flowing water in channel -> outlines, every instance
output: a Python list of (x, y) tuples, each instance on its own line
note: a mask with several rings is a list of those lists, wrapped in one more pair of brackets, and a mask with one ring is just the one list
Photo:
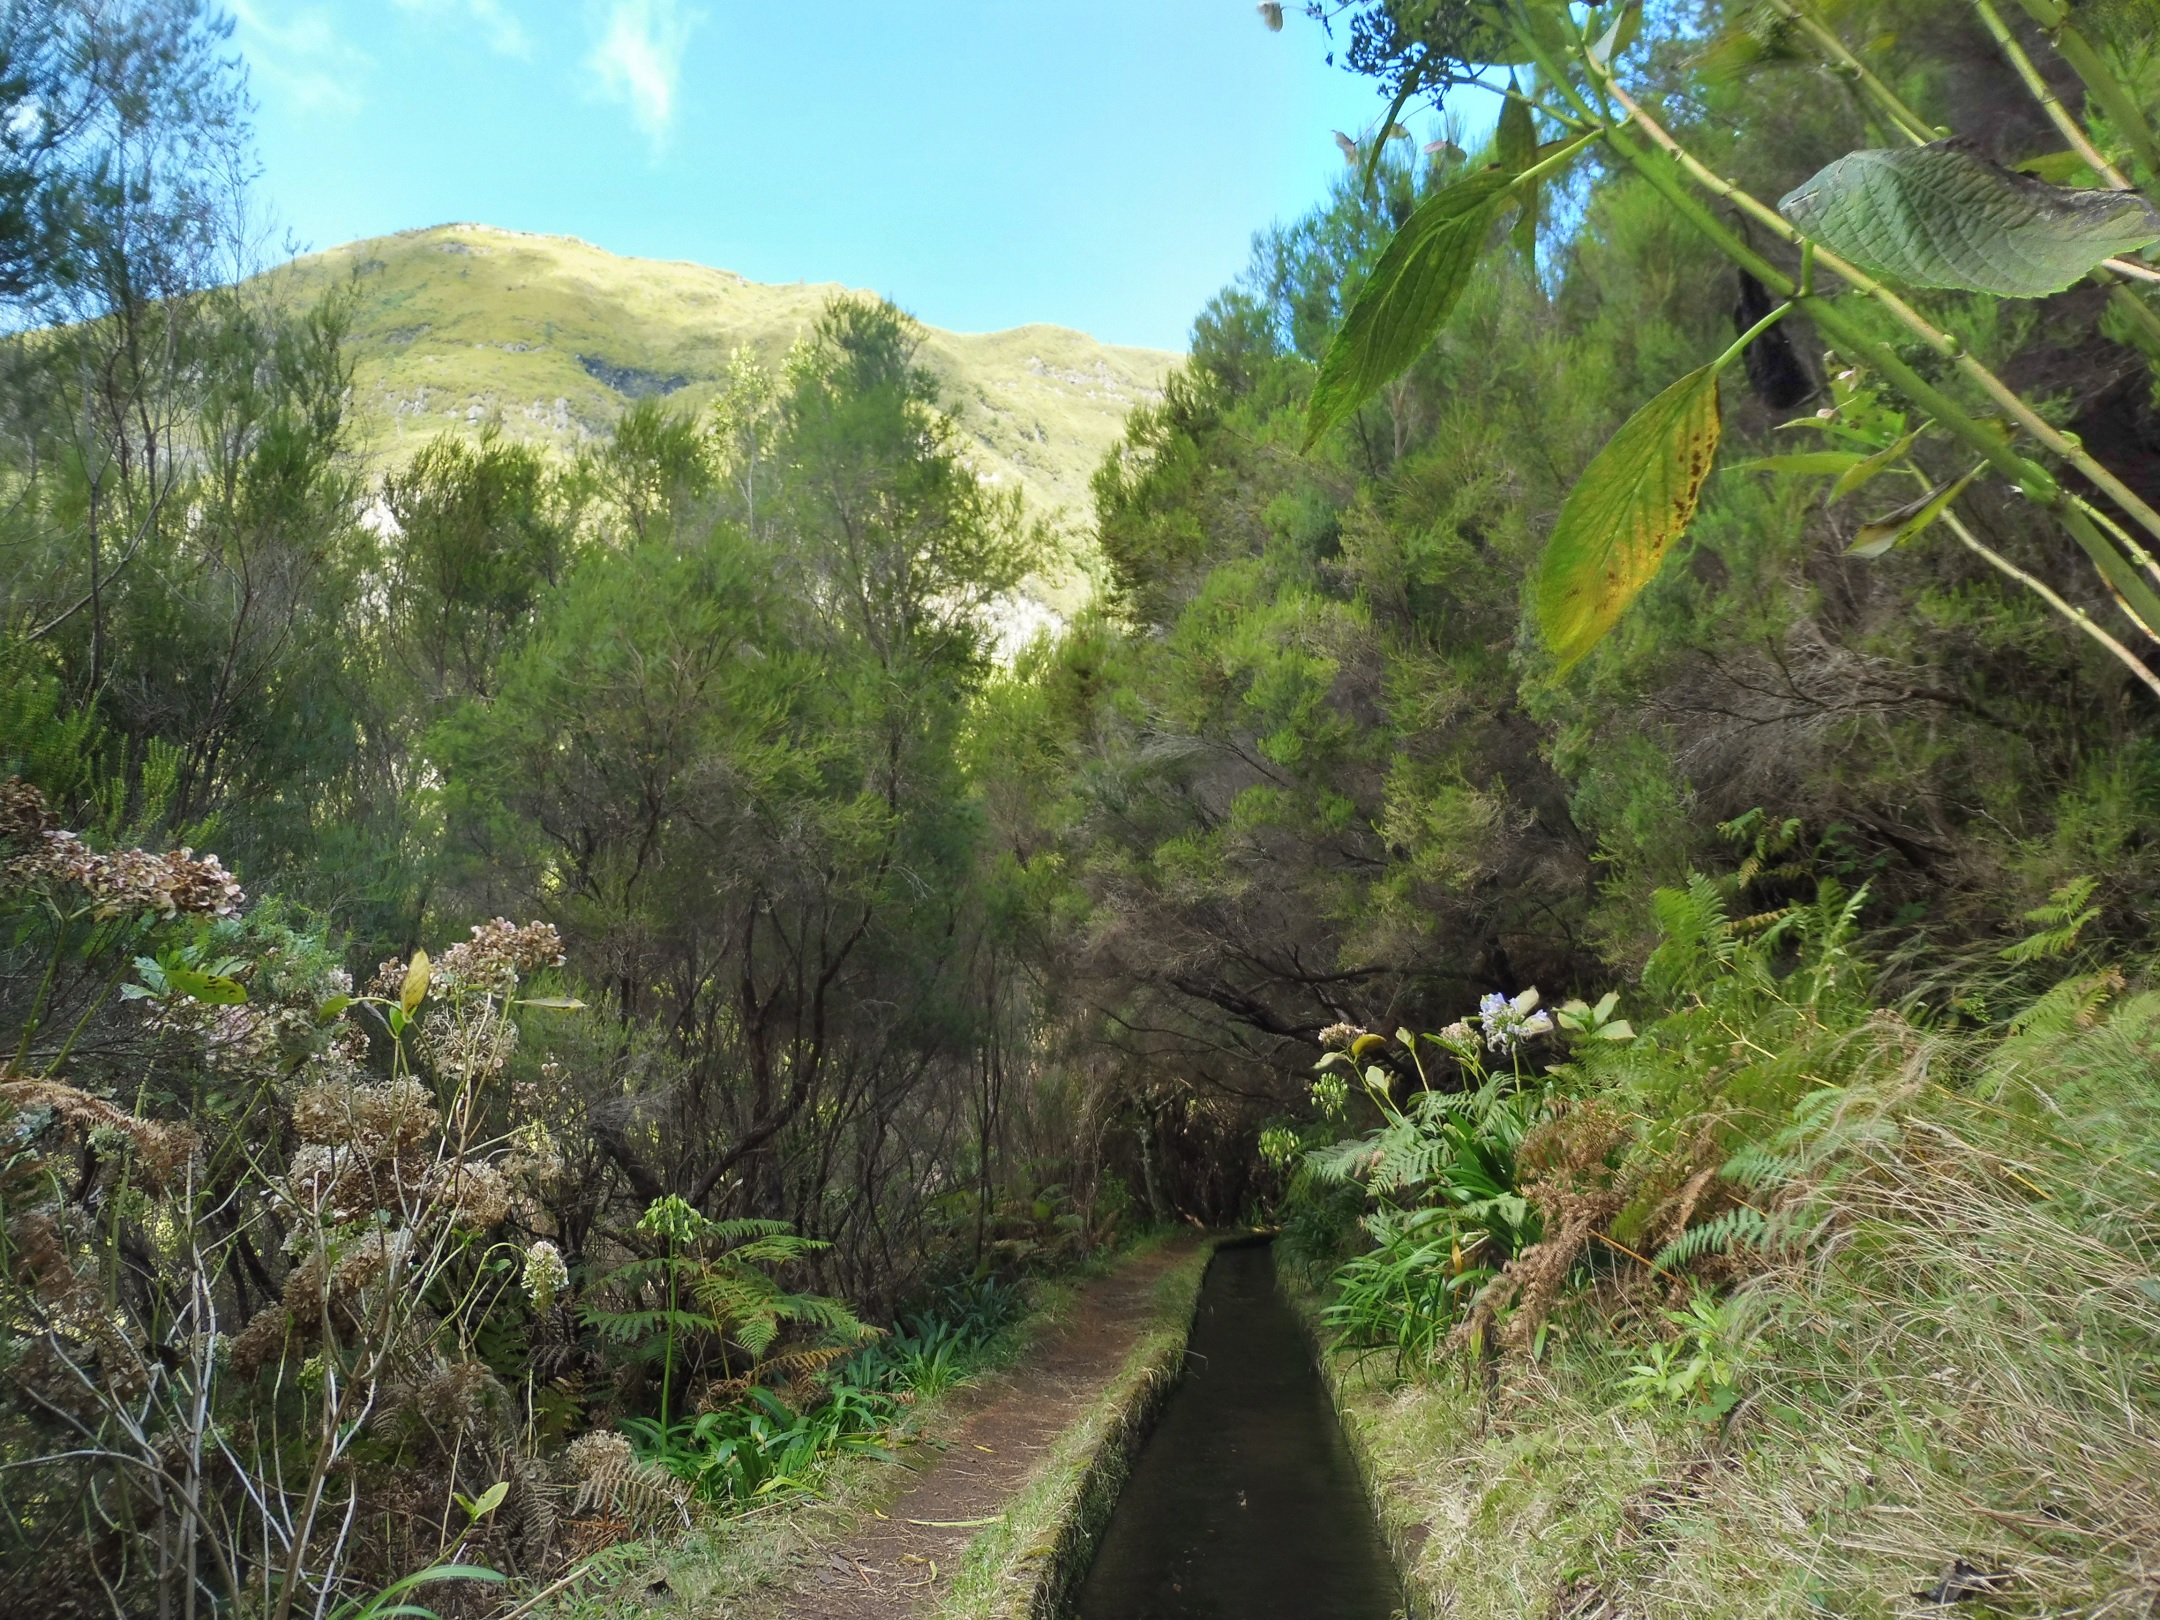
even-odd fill
[(1186, 1372), (1142, 1452), (1077, 1597), (1078, 1620), (1275, 1620), (1385, 1620), (1402, 1608), (1402, 1596), (1332, 1406), (1291, 1308), (1275, 1290), (1273, 1253), (1263, 1244), (1220, 1249), (1206, 1272), (1188, 1352)]

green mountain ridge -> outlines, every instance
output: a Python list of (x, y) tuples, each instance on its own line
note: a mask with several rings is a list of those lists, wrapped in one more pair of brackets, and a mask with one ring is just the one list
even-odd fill
[[(444, 430), (476, 434), (491, 420), (512, 436), (571, 450), (606, 432), (632, 400), (657, 394), (694, 408), (711, 399), (738, 347), (775, 368), (831, 298), (850, 290), (836, 283), (769, 285), (695, 263), (624, 258), (578, 240), (461, 222), (363, 240), (294, 260), (271, 275), (280, 293), (306, 299), (347, 283), (356, 292), (349, 337), (355, 422), (361, 444), (384, 465), (397, 466)], [(1104, 343), (1067, 327), (1033, 324), (997, 332), (964, 335), (927, 327), (922, 360), (939, 378), (971, 463), (987, 483), (1021, 488), (1034, 511), (1078, 521), (1087, 510), (1089, 477), (1137, 404), (1155, 399), (1178, 354)]]

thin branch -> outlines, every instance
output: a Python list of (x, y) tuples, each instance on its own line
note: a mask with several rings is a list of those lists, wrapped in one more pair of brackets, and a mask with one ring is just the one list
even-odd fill
[(1946, 508), (1941, 516), (1961, 543), (2000, 572), (2022, 584), (2039, 596), (2058, 613), (2104, 647), (2159, 698), (2160, 679), (2125, 645), (2092, 620), (2085, 610), (2070, 603), (2037, 578), (1983, 544), (1964, 524), (1954, 510)]
[(2052, 90), (1989, 0), (1972, 0), (1974, 9), (2024, 84), (2080, 158), (2113, 189), (2127, 191), (2136, 188), (2095, 146)]
[(1854, 54), (1836, 33), (1793, 0), (1772, 0), (1773, 7), (1795, 25), (1828, 55), (1839, 69), (1862, 86), (1914, 145), (1925, 145), (1941, 137), (1942, 132), (1932, 128)]

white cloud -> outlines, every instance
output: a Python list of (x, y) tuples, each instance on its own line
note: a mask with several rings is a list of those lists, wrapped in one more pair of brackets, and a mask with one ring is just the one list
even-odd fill
[(468, 18), (483, 31), (491, 48), (501, 55), (529, 60), (533, 53), (532, 39), (519, 19), (501, 0), (394, 0), (400, 10), (431, 15), (450, 15)]
[(253, 75), (305, 109), (354, 114), (364, 103), (357, 86), (373, 59), (341, 36), (326, 10), (304, 7), (287, 10), (268, 0), (258, 5), (247, 0), (229, 0), (238, 40)]
[(625, 104), (635, 122), (657, 149), (664, 145), (675, 115), (682, 54), (695, 20), (681, 11), (676, 0), (612, 0), (603, 32), (589, 60), (602, 95)]

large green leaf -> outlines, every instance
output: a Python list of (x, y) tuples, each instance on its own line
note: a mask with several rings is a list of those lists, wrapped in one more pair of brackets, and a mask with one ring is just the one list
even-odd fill
[(1670, 546), (1686, 529), (1714, 460), (1721, 430), (1716, 365), (1692, 371), (1638, 410), (1597, 455), (1567, 497), (1543, 555), (1533, 589), (1535, 606), (1546, 638), (1564, 670), (1578, 661), (1607, 633), (1630, 602), (1656, 574)]
[[(1536, 164), (1538, 156), (1536, 121), (1527, 101), (1520, 99), (1516, 80), (1511, 73), (1508, 90), (1496, 127), (1495, 150), (1502, 168), (1518, 174)], [(1540, 209), (1540, 188), (1533, 180), (1519, 187), (1517, 221), (1512, 233), (1513, 245), (1534, 268)]]
[(2056, 292), (2074, 283), (2104, 259), (2160, 239), (2160, 213), (2135, 193), (2061, 187), (2002, 168), (1954, 140), (1918, 148), (1855, 151), (1833, 162), (1781, 200), (1778, 208), (1794, 224), (1865, 271), (1905, 284), (2030, 297)]
[(1307, 447), (1358, 409), (1367, 397), (1410, 365), (1442, 327), (1464, 290), (1514, 182), (1513, 173), (1487, 170), (1436, 192), (1406, 220), (1386, 249), (1323, 360), (1308, 410)]

